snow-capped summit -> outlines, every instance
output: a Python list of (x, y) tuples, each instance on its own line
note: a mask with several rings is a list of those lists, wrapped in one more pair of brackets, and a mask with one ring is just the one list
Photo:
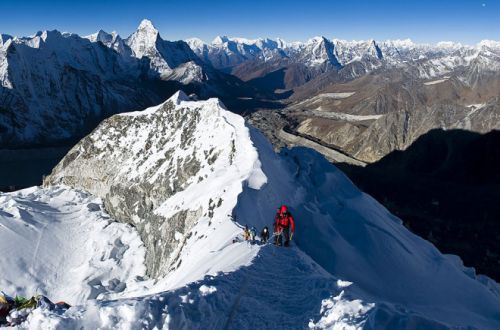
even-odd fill
[(212, 41), (212, 45), (221, 45), (229, 41), (229, 38), (226, 36), (216, 36)]
[(191, 101), (190, 97), (185, 93), (181, 90), (179, 90), (171, 96), (171, 97), (167, 100), (171, 102), (175, 105), (180, 105), (181, 103), (182, 102), (187, 101)]
[(283, 49), (287, 47), (288, 45), (286, 41), (280, 38), (276, 38), (277, 47), (281, 49)]
[(85, 37), (87, 39), (92, 42), (100, 42), (106, 46), (116, 51), (121, 54), (125, 60), (130, 60), (131, 55), (132, 53), (129, 47), (125, 43), (123, 39), (118, 35), (118, 33), (114, 31), (110, 33), (108, 33), (102, 30), (95, 33)]
[(106, 32), (101, 29), (97, 32), (93, 34), (84, 37), (90, 40), (91, 42), (95, 42), (99, 41), (105, 44), (106, 44), (112, 41), (114, 36), (113, 35)]
[(205, 75), (199, 59), (193, 52), (187, 43), (183, 41), (175, 41), (175, 42), (163, 40), (151, 21), (144, 19), (140, 24), (137, 30), (126, 40), (126, 44), (131, 48), (133, 56), (139, 59), (144, 57), (148, 59), (150, 69), (150, 75), (157, 76), (165, 80), (175, 80), (187, 84), (193, 82), (200, 82), (205, 79)]
[(500, 41), (490, 40), (482, 40), (478, 45), (479, 48), (483, 47), (487, 47), (491, 49), (498, 50), (500, 50)]
[(143, 19), (140, 23), (138, 27), (138, 30), (157, 32), (159, 32), (158, 31), (151, 20), (147, 19)]
[(127, 40), (127, 44), (132, 50), (135, 57), (140, 58), (144, 56), (156, 56), (157, 46), (157, 42), (162, 41), (158, 30), (154, 26), (150, 20), (144, 19), (140, 24), (137, 29)]
[(327, 65), (332, 65), (339, 68), (340, 64), (335, 54), (335, 45), (329, 40), (323, 36), (317, 36), (310, 39), (305, 43), (299, 45), (299, 47), (294, 50), (296, 59), (300, 62), (305, 64), (309, 66), (315, 67)]
[(206, 46), (206, 43), (204, 41), (199, 38), (190, 38), (185, 40), (191, 48), (192, 49), (201, 49)]

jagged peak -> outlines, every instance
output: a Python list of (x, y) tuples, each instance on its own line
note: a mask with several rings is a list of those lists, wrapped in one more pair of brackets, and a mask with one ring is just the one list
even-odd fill
[(276, 43), (277, 41), (278, 48), (286, 48), (288, 44), (285, 40), (278, 37), (277, 39), (276, 37)]
[(93, 42), (98, 42), (96, 41), (106, 42), (110, 41), (115, 38), (114, 37), (113, 35), (108, 33), (101, 29), (99, 31), (90, 35), (83, 37)]
[(50, 36), (50, 38), (59, 37), (63, 37), (63, 35), (60, 31), (53, 29), (55, 30), (49, 30), (39, 31), (35, 34), (34, 38), (38, 37), (45, 42), (47, 42), (47, 40)]
[(306, 43), (309, 44), (313, 44), (326, 42), (329, 40), (326, 37), (322, 36), (316, 36), (314, 37), (309, 39)]
[(192, 38), (186, 39), (185, 41), (189, 46), (197, 48), (203, 48), (206, 44), (203, 40), (199, 38), (194, 37)]
[(141, 21), (141, 22), (136, 31), (126, 40), (126, 44), (131, 48), (135, 56), (141, 59), (143, 55), (148, 52), (148, 50), (156, 48), (157, 41), (162, 41), (158, 31), (154, 26), (150, 20), (145, 19)]
[(477, 46), (480, 48), (486, 47), (488, 48), (497, 50), (500, 49), (500, 41), (490, 40), (483, 40), (479, 42)]
[(140, 36), (141, 40), (145, 38), (151, 41), (155, 41), (159, 36), (159, 32), (155, 27), (151, 21), (147, 19), (143, 19), (139, 25), (137, 29), (132, 35), (133, 36)]
[(222, 44), (229, 41), (230, 39), (226, 36), (217, 36), (213, 39), (212, 44), (216, 45), (221, 44)]
[(181, 102), (186, 101), (190, 101), (191, 99), (186, 95), (184, 91), (180, 90), (179, 90), (170, 97), (167, 101), (170, 101), (176, 105), (180, 105)]
[(138, 30), (151, 30), (158, 31), (155, 27), (151, 20), (147, 19), (143, 19), (140, 23), (138, 27)]

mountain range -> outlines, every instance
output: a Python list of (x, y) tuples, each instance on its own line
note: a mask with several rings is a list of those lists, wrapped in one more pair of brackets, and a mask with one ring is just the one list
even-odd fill
[[(478, 104), (494, 93), (500, 68), (499, 42), (485, 40), (473, 47), (450, 43), (440, 43), (434, 46), (414, 44), (410, 40), (376, 41), (347, 41), (317, 37), (304, 42), (286, 42), (281, 40), (216, 37), (210, 45), (198, 39), (171, 42), (164, 40), (149, 20), (143, 20), (136, 31), (124, 40), (118, 34), (101, 31), (86, 37), (55, 31), (38, 32), (34, 36), (18, 38), (2, 34), (0, 40), (0, 143), (5, 147), (14, 148), (58, 144), (77, 139), (90, 130), (102, 119), (114, 113), (135, 110), (161, 102), (180, 87), (202, 99), (212, 96), (221, 97), (235, 111), (251, 111), (261, 108), (281, 108), (294, 102), (305, 102), (335, 85), (350, 83), (360, 78), (381, 75), (386, 80), (405, 81), (422, 80), (428, 86), (442, 82), (453, 84), (451, 93), (465, 94), (462, 90), (481, 90), (481, 97), (470, 100)], [(392, 111), (391, 105), (376, 105), (350, 111), (356, 114), (378, 114)], [(387, 98), (400, 91), (378, 91)], [(352, 150), (358, 154), (364, 151)]]

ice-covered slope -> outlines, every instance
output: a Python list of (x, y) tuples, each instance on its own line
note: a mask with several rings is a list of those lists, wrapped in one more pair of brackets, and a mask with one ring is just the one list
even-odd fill
[[(245, 126), (242, 118), (228, 112), (216, 99), (200, 102), (190, 101), (180, 93), (162, 105), (127, 115), (116, 116), (105, 122), (71, 151), (53, 172), (47, 183), (63, 183), (88, 190), (104, 198), (106, 208), (117, 220), (134, 223), (141, 234), (150, 257), (160, 252), (160, 260), (151, 259), (147, 265), (157, 281), (132, 284), (112, 302), (90, 302), (70, 310), (62, 317), (39, 310), (30, 320), (32, 327), (40, 324), (122, 326), (142, 322), (147, 327), (160, 326), (199, 328), (281, 328), (328, 327), (406, 328), (411, 327), (436, 328), (466, 326), (488, 329), (500, 327), (500, 290), (498, 284), (463, 267), (458, 258), (443, 255), (430, 243), (412, 234), (378, 202), (360, 191), (337, 169), (317, 153), (301, 147), (275, 154), (272, 147), (259, 132)], [(296, 246), (288, 249), (232, 242), (244, 224), (270, 227), (275, 209), (282, 203), (290, 205), (297, 220)], [(189, 217), (175, 217), (178, 212), (188, 213)]]
[(1, 290), (12, 295), (32, 296), (36, 293), (50, 296), (53, 300), (64, 300), (71, 304), (82, 304), (88, 299), (95, 299), (107, 293), (121, 292), (139, 276), (145, 275), (144, 256), (144, 247), (139, 237), (131, 226), (114, 222), (104, 211), (100, 200), (83, 192), (64, 187), (54, 187), (47, 189), (34, 187), (17, 192), (0, 195), (0, 246), (1, 264), (0, 286)]

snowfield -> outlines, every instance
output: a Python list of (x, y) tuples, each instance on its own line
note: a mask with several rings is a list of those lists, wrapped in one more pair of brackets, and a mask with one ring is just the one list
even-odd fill
[(90, 299), (102, 298), (103, 294), (124, 291), (130, 283), (145, 275), (143, 261), (145, 252), (141, 240), (132, 227), (113, 221), (104, 211), (100, 200), (80, 191), (73, 190), (68, 187), (53, 187), (46, 189), (34, 187), (13, 193), (0, 195), (0, 244), (1, 266), (0, 287), (6, 294), (31, 296), (36, 293), (49, 296), (56, 301), (63, 300), (70, 304), (81, 304)]
[[(166, 214), (173, 208), (199, 207), (223, 196), (224, 202), (214, 209), (212, 219), (202, 214), (177, 252), (179, 265), (163, 276), (150, 279), (144, 276), (144, 249), (133, 229), (127, 225), (111, 222), (97, 199), (66, 186), (35, 188), (0, 196), (0, 251), (11, 256), (6, 265), (2, 257), (2, 269), (10, 269), (7, 276), (1, 275), (1, 288), (9, 294), (43, 292), (51, 299), (71, 300), (73, 307), (61, 314), (38, 308), (29, 317), (22, 327), (36, 329), (100, 328), (105, 329), (222, 329), (404, 329), (408, 328), (439, 329), (458, 327), (465, 328), (500, 329), (500, 286), (489, 278), (475, 275), (474, 270), (463, 267), (459, 258), (442, 255), (432, 244), (412, 234), (378, 202), (355, 187), (345, 175), (316, 152), (305, 148), (295, 148), (277, 153), (261, 133), (245, 124), (242, 118), (229, 112), (216, 100), (194, 102), (178, 93), (170, 100), (180, 114), (195, 109), (205, 118), (195, 132), (202, 132), (213, 121), (225, 120), (224, 131), (213, 130), (195, 138), (217, 141), (219, 147), (237, 151), (227, 153), (228, 161), (219, 160), (201, 171), (206, 176), (203, 181), (192, 180), (156, 209), (157, 213)], [(288, 204), (296, 219), (297, 230), (291, 248), (282, 248), (269, 244), (262, 245), (241, 241), (243, 225), (255, 226), (259, 231), (265, 225), (271, 227), (275, 210), (281, 204)], [(131, 120), (137, 116), (159, 116), (161, 106), (121, 117)], [(234, 144), (223, 138), (233, 130), (237, 132)], [(90, 286), (97, 282), (102, 294), (93, 296)], [(171, 234), (177, 242), (184, 238), (176, 232)]]

